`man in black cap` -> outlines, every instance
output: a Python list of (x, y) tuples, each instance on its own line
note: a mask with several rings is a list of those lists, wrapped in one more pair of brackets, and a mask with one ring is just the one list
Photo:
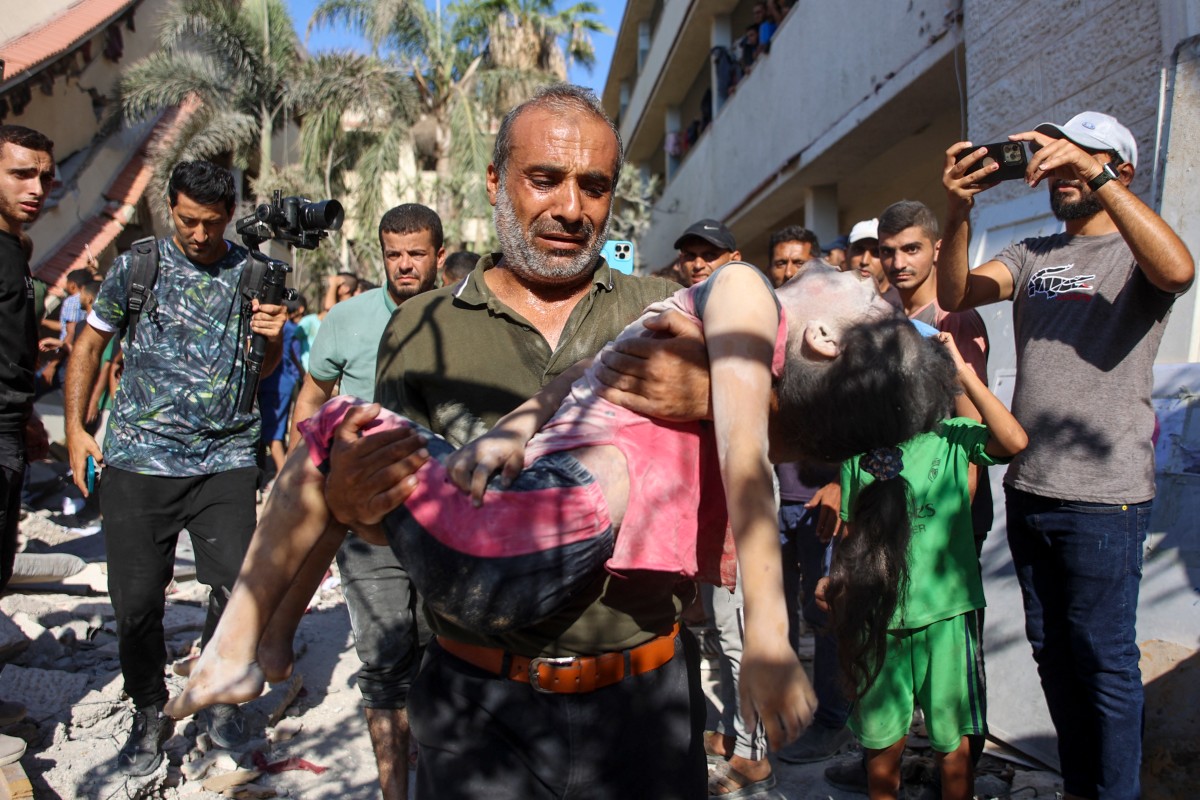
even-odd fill
[(728, 262), (741, 259), (733, 234), (724, 224), (712, 219), (703, 219), (689, 226), (673, 245), (679, 252), (676, 268), (681, 283), (687, 287), (703, 282), (720, 266)]

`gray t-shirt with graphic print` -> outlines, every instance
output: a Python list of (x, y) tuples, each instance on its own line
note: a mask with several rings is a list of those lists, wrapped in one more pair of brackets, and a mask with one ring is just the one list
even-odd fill
[(1017, 375), (1012, 411), (1029, 435), (1029, 447), (1011, 463), (1004, 483), (1020, 490), (1057, 499), (1114, 504), (1143, 502), (1154, 497), (1153, 413), (1150, 402), (1153, 364), (1175, 296), (1153, 286), (1137, 266), (1133, 254), (1119, 233), (1097, 236), (1073, 236), (1066, 233), (1020, 241), (995, 257), (1013, 273)]
[[(245, 248), (232, 244), (224, 259), (204, 267), (189, 260), (169, 238), (158, 240), (159, 265), (157, 278), (137, 325), (132, 347), (125, 340), (125, 365), (104, 445), (105, 464), (143, 475), (186, 477), (211, 474), (254, 465), (260, 427), (257, 406), (248, 414), (239, 413), (238, 406), (244, 382), (244, 338), (249, 332), (249, 319), (243, 319), (239, 285), (248, 254)], [(131, 263), (129, 253), (118, 257), (105, 279), (92, 309), (97, 320), (111, 328), (118, 328), (126, 313), (127, 288)]]

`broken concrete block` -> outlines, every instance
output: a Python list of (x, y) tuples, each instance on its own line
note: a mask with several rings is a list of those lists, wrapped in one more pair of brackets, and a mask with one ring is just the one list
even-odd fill
[(84, 729), (92, 727), (102, 720), (116, 714), (122, 707), (118, 699), (114, 697), (106, 697), (101, 691), (92, 691), (87, 694), (71, 707), (71, 723), (74, 728)]
[(204, 780), (201, 784), (205, 790), (212, 792), (223, 793), (230, 788), (254, 782), (262, 773), (257, 770), (237, 770), (237, 771), (214, 776)]
[(267, 726), (272, 727), (281, 720), (299, 694), (303, 687), (303, 677), (301, 673), (295, 671), (289, 680), (282, 688), (282, 694), (267, 714)]
[(27, 613), (23, 612), (17, 612), (12, 615), (11, 619), (31, 641), (42, 635), (47, 630), (36, 619)]
[(19, 626), (10, 619), (7, 615), (0, 613), (0, 660), (6, 660), (19, 653), (29, 646), (29, 640)]
[(182, 765), (182, 773), (187, 780), (192, 781), (202, 780), (216, 765), (221, 753), (215, 752), (210, 752), (191, 760), (185, 761)]
[(291, 717), (286, 717), (278, 722), (274, 727), (268, 730), (268, 740), (273, 744), (277, 744), (289, 741), (300, 732), (303, 727), (303, 723), (299, 720)]
[(27, 708), (30, 716), (39, 721), (47, 720), (63, 709), (71, 706), (85, 695), (88, 678), (87, 674), (74, 674), (56, 670), (24, 668), (9, 663), (0, 674), (0, 697), (11, 697), (20, 698)]

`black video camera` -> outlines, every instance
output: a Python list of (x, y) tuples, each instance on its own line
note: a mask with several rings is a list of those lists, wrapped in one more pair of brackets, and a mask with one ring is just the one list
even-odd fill
[[(286, 288), (286, 275), (293, 268), (285, 262), (270, 258), (257, 249), (268, 240), (281, 241), (303, 249), (315, 249), (331, 230), (339, 230), (345, 217), (342, 205), (337, 200), (326, 200), (313, 203), (298, 196), (283, 197), (277, 189), (271, 203), (259, 204), (254, 213), (237, 221), (236, 230), (249, 250), (250, 257), (243, 276), (243, 319), (249, 319), (253, 300), (257, 299), (262, 304), (278, 305), (288, 299), (296, 299), (294, 290)], [(239, 413), (250, 413), (256, 397), (267, 345), (265, 336), (253, 333), (246, 356), (245, 379), (239, 405)]]
[(281, 197), (281, 192), (276, 190), (271, 203), (260, 204), (253, 215), (246, 216), (237, 221), (236, 230), (247, 246), (253, 249), (264, 242), (272, 239), (286, 243), (302, 249), (315, 249), (331, 230), (339, 230), (344, 220), (344, 209), (337, 200), (326, 200), (315, 202), (297, 196)]

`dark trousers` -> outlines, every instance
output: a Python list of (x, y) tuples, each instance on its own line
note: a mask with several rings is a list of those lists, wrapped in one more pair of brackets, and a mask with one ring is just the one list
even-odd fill
[(0, 433), (0, 592), (6, 587), (12, 575), (18, 543), (18, 527), (20, 512), (21, 492), (26, 466), (23, 432)]
[(116, 616), (120, 662), (127, 692), (138, 708), (165, 702), (168, 696), (163, 673), (167, 658), (163, 621), (166, 589), (172, 579), (177, 536), (185, 528), (189, 531), (195, 552), (198, 580), (212, 589), (201, 644), (207, 643), (226, 604), (256, 525), (255, 491), (258, 469), (250, 467), (204, 476), (177, 478), (142, 475), (110, 467), (103, 471), (99, 493), (109, 570), (109, 589)]
[(1052, 720), (1056, 728), (1065, 790), (1071, 794), (1102, 800), (1131, 800), (1139, 797), (1144, 701), (1135, 628), (1144, 545), (1152, 503), (1114, 505), (1063, 501), (1006, 488), (1009, 544), (1025, 606), (1026, 628)]
[(409, 719), (419, 746), (418, 796), (443, 800), (512, 799), (516, 800), (643, 798), (690, 800), (707, 796), (706, 765), (703, 747), (704, 702), (697, 668), (699, 657), (693, 637), (685, 629), (677, 639), (675, 657), (663, 667), (593, 692), (574, 695), (538, 693), (530, 685), (490, 675), (445, 652), (435, 642), (430, 644), (409, 700)]
[(350, 534), (336, 554), (344, 594), (354, 636), (356, 652), (362, 664), (357, 681), (366, 709), (405, 709), (410, 688), (420, 663), (422, 642), (428, 639), (416, 592), (406, 571), (389, 545), (372, 545)]

